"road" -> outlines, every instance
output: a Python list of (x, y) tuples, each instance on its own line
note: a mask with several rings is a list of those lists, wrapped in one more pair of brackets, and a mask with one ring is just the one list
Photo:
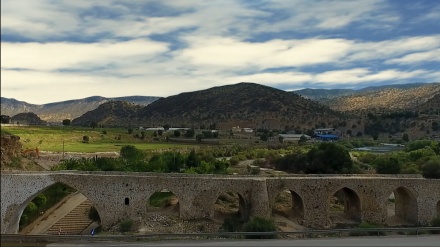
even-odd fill
[(292, 240), (216, 240), (208, 241), (204, 240), (198, 241), (193, 240), (179, 241), (146, 242), (142, 243), (136, 242), (92, 242), (70, 243), (57, 243), (46, 245), (52, 247), (84, 247), (88, 246), (97, 247), (147, 247), (151, 246), (164, 247), (191, 246), (204, 246), (208, 247), (223, 246), (239, 246), (243, 247), (250, 246), (260, 247), (271, 246), (277, 247), (288, 246), (366, 246), (400, 246), (416, 246), (421, 247), (436, 246), (440, 246), (440, 235), (430, 235), (428, 236), (400, 236), (378, 237), (367, 237), (345, 238), (310, 239)]

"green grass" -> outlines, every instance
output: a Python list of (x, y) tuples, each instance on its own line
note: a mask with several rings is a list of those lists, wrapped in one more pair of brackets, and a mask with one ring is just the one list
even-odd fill
[[(115, 128), (95, 129), (83, 127), (63, 126), (24, 126), (16, 127), (2, 126), (2, 132), (19, 136), (24, 149), (33, 149), (37, 147), (42, 151), (64, 152), (110, 152), (114, 151), (118, 152), (123, 145), (132, 145), (139, 149), (144, 150), (191, 148), (196, 145), (181, 144), (162, 142), (152, 142), (150, 136), (145, 140), (132, 137), (136, 132), (129, 134), (127, 130), (123, 128)], [(83, 136), (89, 136), (89, 143), (82, 143)], [(104, 129), (108, 134), (101, 134)]]

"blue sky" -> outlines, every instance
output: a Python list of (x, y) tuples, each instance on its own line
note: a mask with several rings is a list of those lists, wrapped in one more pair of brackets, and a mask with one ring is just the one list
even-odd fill
[(420, 82), (440, 82), (440, 0), (208, 0), (187, 0), (183, 1), (165, 0), (96, 1), (92, 0), (1, 0), (1, 96), (20, 100), (35, 104), (42, 104), (92, 96), (114, 97), (135, 95), (152, 96), (168, 96), (184, 92), (241, 82), (253, 82), (286, 90), (309, 88), (360, 88), (373, 85)]

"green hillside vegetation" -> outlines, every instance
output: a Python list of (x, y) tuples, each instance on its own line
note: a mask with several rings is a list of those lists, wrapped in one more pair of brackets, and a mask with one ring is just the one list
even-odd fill
[(396, 88), (387, 89), (371, 91), (360, 94), (342, 97), (334, 98), (325, 103), (332, 109), (340, 111), (353, 111), (365, 109), (370, 109), (374, 108), (378, 109), (382, 109), (386, 111), (400, 109), (416, 109), (419, 105), (423, 104), (440, 93), (440, 83), (431, 83), (420, 87), (412, 88), (404, 88), (400, 89)]
[[(142, 150), (168, 149), (171, 148), (190, 148), (194, 145), (174, 143), (168, 143), (164, 141), (154, 141), (153, 132), (145, 133), (149, 137), (143, 140), (134, 136), (134, 132), (130, 134), (128, 130), (124, 128), (100, 128), (69, 126), (22, 126), (18, 127), (12, 126), (2, 126), (2, 133), (7, 133), (19, 136), (24, 149), (34, 149), (37, 147), (42, 151), (62, 152), (64, 147), (64, 152), (82, 152), (86, 153), (101, 152), (119, 152), (122, 146), (129, 145), (133, 145)], [(89, 140), (87, 144), (82, 141), (85, 135)]]

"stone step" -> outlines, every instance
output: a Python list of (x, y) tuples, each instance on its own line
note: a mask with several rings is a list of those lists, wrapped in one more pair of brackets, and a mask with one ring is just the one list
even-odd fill
[(46, 233), (49, 234), (56, 235), (60, 234), (59, 231), (61, 228), (61, 234), (66, 235), (80, 235), (83, 230), (89, 226), (92, 222), (88, 217), (88, 212), (92, 204), (89, 200), (86, 200), (69, 213), (50, 228)]

